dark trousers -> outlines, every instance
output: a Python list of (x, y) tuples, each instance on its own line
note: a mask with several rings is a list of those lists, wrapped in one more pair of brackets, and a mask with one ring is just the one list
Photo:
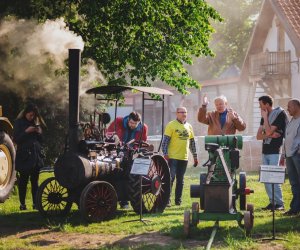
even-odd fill
[(171, 189), (172, 187), (176, 177), (175, 197), (175, 204), (180, 204), (181, 202), (182, 193), (184, 184), (184, 174), (185, 174), (188, 162), (188, 161), (183, 160), (169, 159), (169, 163), (171, 178)]
[(300, 212), (300, 154), (296, 154), (295, 156), (289, 157), (286, 158), (286, 163), (288, 174), (289, 179), (291, 187), (292, 194), (293, 196), (290, 205), (290, 209), (294, 212)]
[(36, 195), (38, 188), (39, 170), (40, 169), (35, 168), (35, 169), (30, 172), (31, 173), (25, 172), (19, 172), (18, 186), (19, 192), (19, 200), (21, 205), (25, 205), (25, 199), (26, 197), (27, 185), (30, 177), (31, 187), (32, 199), (34, 205), (35, 203)]

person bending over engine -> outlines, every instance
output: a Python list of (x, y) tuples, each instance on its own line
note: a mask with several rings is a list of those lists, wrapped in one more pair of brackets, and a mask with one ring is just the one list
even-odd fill
[[(137, 112), (131, 112), (128, 116), (122, 117), (117, 117), (116, 120), (111, 123), (107, 130), (107, 133), (116, 133), (122, 143), (125, 144), (129, 142), (134, 139), (135, 139), (135, 141), (139, 142), (140, 140), (145, 141), (147, 140), (148, 132), (148, 127), (146, 124), (142, 124), (140, 114)], [(128, 203), (129, 202), (125, 200), (121, 200), (120, 203), (120, 207), (124, 209), (128, 209), (129, 208)], [(123, 191), (125, 192), (125, 188)]]
[(112, 133), (110, 132), (115, 132), (119, 138), (121, 142), (126, 143), (127, 143), (133, 139), (134, 139), (138, 142), (141, 138), (142, 142), (147, 140), (148, 130), (148, 126), (145, 124), (142, 126), (140, 113), (136, 112), (131, 112), (128, 116), (122, 117), (117, 117), (116, 120), (111, 123), (107, 130), (107, 132)]

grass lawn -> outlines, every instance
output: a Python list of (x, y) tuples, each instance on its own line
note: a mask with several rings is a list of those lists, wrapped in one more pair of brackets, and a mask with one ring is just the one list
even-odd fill
[[(19, 211), (19, 207), (17, 193), (15, 189), (10, 198), (4, 204), (0, 204), (0, 249), (51, 249), (55, 248), (50, 242), (42, 244), (41, 240), (37, 241), (33, 240), (34, 233), (25, 237), (16, 236), (16, 234), (24, 233), (28, 230), (38, 230), (36, 234), (39, 234), (39, 239), (43, 238), (43, 233), (40, 229), (47, 229), (47, 234), (57, 232), (61, 235), (95, 235), (95, 237), (105, 237), (114, 236), (122, 239), (135, 236), (148, 235), (148, 242), (143, 241), (139, 244), (132, 245), (128, 244), (125, 246), (117, 242), (103, 246), (99, 246), (91, 249), (203, 249), (206, 245), (211, 233), (214, 222), (205, 222), (201, 221), (196, 228), (192, 228), (190, 238), (187, 240), (183, 234), (183, 213), (186, 208), (191, 209), (191, 203), (200, 199), (191, 199), (189, 194), (190, 184), (199, 184), (199, 176), (201, 169), (192, 167), (188, 169), (185, 178), (185, 185), (182, 205), (167, 208), (163, 214), (143, 215), (143, 218), (151, 220), (149, 223), (145, 224), (138, 221), (134, 222), (125, 222), (129, 220), (139, 219), (139, 215), (135, 214), (132, 210), (118, 210), (115, 219), (100, 223), (87, 224), (81, 217), (76, 205), (73, 205), (71, 214), (64, 218), (52, 220), (44, 219), (36, 210)], [(276, 212), (275, 222), (276, 236), (285, 240), (267, 241), (262, 241), (263, 238), (272, 238), (272, 213), (268, 211), (262, 211), (261, 208), (267, 205), (268, 201), (263, 184), (258, 182), (258, 175), (247, 173), (247, 185), (256, 192), (247, 197), (247, 202), (254, 204), (254, 226), (251, 237), (246, 237), (244, 232), (238, 225), (236, 221), (226, 222), (221, 222), (211, 249), (299, 249), (300, 243), (300, 217), (284, 217), (281, 212)], [(288, 209), (291, 198), (290, 186), (287, 179), (283, 187), (283, 191), (286, 209)], [(169, 241), (163, 245), (159, 242), (161, 238), (156, 238), (157, 235), (168, 236)], [(29, 208), (31, 203), (30, 191), (28, 189), (27, 198), (27, 205)], [(41, 181), (46, 178), (52, 175), (51, 173), (41, 173)], [(71, 248), (67, 245), (59, 249), (78, 249), (75, 247)], [(87, 242), (86, 249), (90, 248)]]

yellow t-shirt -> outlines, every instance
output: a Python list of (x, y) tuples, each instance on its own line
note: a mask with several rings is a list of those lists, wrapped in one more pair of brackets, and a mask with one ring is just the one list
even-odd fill
[(188, 123), (181, 124), (178, 120), (174, 120), (170, 122), (166, 126), (164, 135), (171, 137), (170, 142), (168, 148), (168, 155), (170, 159), (184, 160), (188, 160), (189, 140), (195, 137), (193, 131), (192, 126)]

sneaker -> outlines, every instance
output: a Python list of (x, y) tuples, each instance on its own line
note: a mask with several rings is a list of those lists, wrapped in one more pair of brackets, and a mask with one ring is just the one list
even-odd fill
[(167, 207), (171, 207), (172, 206), (171, 201), (170, 199), (168, 203), (167, 202)]
[[(285, 210), (284, 205), (282, 205), (276, 204), (275, 206), (275, 210), (280, 211), (284, 211)], [(273, 210), (272, 208), (271, 210)]]
[(119, 206), (121, 207), (119, 208), (124, 209), (129, 209), (129, 205), (127, 204), (123, 204)]
[(178, 201), (174, 203), (176, 204), (174, 205), (180, 206), (182, 204), (180, 203), (182, 202)]
[(21, 204), (20, 206), (20, 210), (27, 210), (27, 208), (25, 204)]
[[(267, 206), (262, 208), (262, 210), (272, 210), (273, 209), (273, 205), (271, 203), (267, 205)], [(275, 204), (275, 206), (276, 206), (276, 205)]]
[(119, 201), (120, 208), (123, 209), (129, 209), (129, 202), (125, 200), (121, 200), (123, 201)]
[(299, 212), (296, 212), (292, 210), (289, 210), (284, 213), (282, 214), (285, 216), (294, 216), (299, 214)]

